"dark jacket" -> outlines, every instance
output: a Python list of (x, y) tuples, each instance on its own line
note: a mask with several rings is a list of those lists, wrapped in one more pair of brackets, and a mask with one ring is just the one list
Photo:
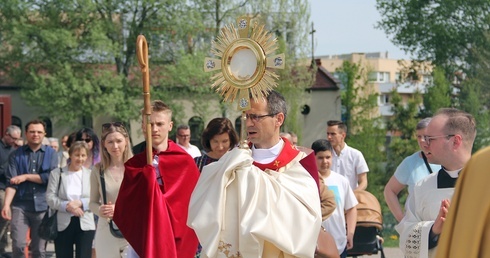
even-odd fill
[(10, 154), (15, 150), (15, 148), (7, 144), (5, 144), (1, 139), (0, 141), (0, 189), (4, 190), (6, 186), (6, 180), (5, 173), (8, 167), (8, 163)]
[[(12, 205), (28, 211), (45, 211), (48, 207), (45, 196), (48, 181), (50, 172), (58, 166), (58, 156), (52, 147), (44, 145), (37, 151), (33, 152), (28, 145), (24, 145), (13, 152), (9, 158), (9, 165), (6, 174), (7, 184), (5, 185), (16, 189), (16, 193), (13, 200)], [(33, 182), (27, 181), (17, 185), (10, 184), (10, 179), (16, 176), (29, 173), (30, 174), (39, 174), (43, 184), (38, 184)]]

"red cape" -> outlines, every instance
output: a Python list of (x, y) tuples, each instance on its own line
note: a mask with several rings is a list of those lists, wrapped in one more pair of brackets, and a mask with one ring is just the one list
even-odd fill
[[(285, 143), (283, 148), (276, 159), (268, 164), (264, 164), (258, 163), (254, 161), (253, 164), (262, 170), (269, 169), (273, 170), (277, 170), (285, 166), (298, 155), (300, 151), (284, 137), (281, 137)], [(319, 189), (319, 179), (318, 170), (316, 164), (316, 158), (315, 154), (312, 150), (307, 156), (300, 160), (300, 164), (304, 167), (313, 178), (316, 183)]]
[(198, 239), (193, 230), (186, 225), (190, 196), (198, 180), (199, 172), (192, 157), (170, 140), (168, 150), (158, 153), (159, 159), (159, 169), (164, 185), (160, 186), (156, 179), (156, 171), (154, 167), (146, 164), (146, 151), (135, 156), (125, 163), (125, 173), (116, 202), (114, 214), (114, 220), (127, 240), (141, 258), (164, 257), (176, 257), (189, 258), (194, 257), (198, 244)]

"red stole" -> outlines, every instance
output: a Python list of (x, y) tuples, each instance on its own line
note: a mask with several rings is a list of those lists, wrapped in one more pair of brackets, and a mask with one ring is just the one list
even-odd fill
[(160, 186), (157, 181), (155, 167), (146, 164), (146, 151), (135, 156), (125, 163), (125, 175), (116, 202), (114, 214), (114, 220), (127, 240), (141, 258), (152, 257), (178, 257), (189, 258), (194, 257), (198, 244), (198, 240), (193, 230), (186, 225), (190, 197), (199, 177), (199, 172), (192, 158), (181, 148), (170, 140), (167, 150), (157, 154), (159, 158), (159, 169), (164, 185)]
[[(285, 143), (283, 148), (276, 159), (268, 164), (264, 164), (258, 163), (254, 161), (253, 164), (260, 169), (264, 171), (267, 169), (275, 170), (276, 171), (285, 166), (289, 163), (298, 155), (300, 151), (292, 144), (285, 138), (282, 138)], [(319, 189), (319, 178), (316, 163), (315, 153), (312, 152), (304, 158), (300, 160), (300, 164), (304, 167), (313, 178), (316, 183)]]

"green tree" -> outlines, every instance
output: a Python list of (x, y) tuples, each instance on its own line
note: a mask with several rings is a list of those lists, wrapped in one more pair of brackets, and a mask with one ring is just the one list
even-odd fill
[(452, 106), (452, 85), (447, 79), (444, 72), (441, 68), (436, 67), (433, 72), (433, 81), (432, 85), (428, 85), (426, 92), (423, 97), (424, 108), (423, 112), (423, 116), (428, 117), (433, 115), (438, 109)]
[(387, 129), (391, 131), (395, 134), (400, 134), (400, 138), (409, 140), (413, 138), (415, 134), (415, 130), (418, 120), (419, 106), (421, 102), (421, 94), (417, 92), (408, 98), (406, 105), (402, 100), (402, 96), (398, 93), (397, 89), (393, 89), (390, 93), (393, 114), (392, 118), (388, 121), (387, 125)]
[(490, 103), (490, 76), (488, 72), (490, 65), (488, 61), (490, 58), (490, 34), (487, 33), (486, 38), (486, 44), (474, 50), (476, 58), (475, 66), (473, 77), (462, 82), (461, 93), (459, 96), (464, 101), (460, 101), (462, 109), (474, 115), (477, 122), (477, 135), (473, 149), (475, 151), (490, 145), (490, 130), (489, 126), (490, 122), (490, 115), (489, 111)]
[(465, 99), (465, 101), (460, 102), (460, 108), (474, 116), (477, 124), (477, 135), (474, 143), (473, 150), (474, 152), (482, 148), (487, 146), (490, 142), (490, 133), (489, 127), (490, 121), (489, 112), (482, 107), (484, 107), (483, 102), (487, 100), (481, 99), (481, 81), (477, 79), (471, 79), (465, 81), (460, 94), (459, 98)]
[(472, 63), (473, 55), (471, 49), (484, 44), (485, 33), (488, 29), (488, 20), (490, 13), (490, 0), (476, 0), (468, 1), (448, 0), (444, 1), (432, 0), (377, 0), (377, 8), (382, 17), (376, 26), (385, 31), (387, 35), (391, 36), (393, 43), (409, 53), (416, 54), (420, 60), (433, 60), (435, 65), (443, 67), (452, 67), (464, 68), (468, 63)]
[[(27, 2), (19, 0), (5, 0), (0, 3), (0, 37), (2, 41), (0, 48), (0, 72), (6, 74), (14, 84), (20, 86), (22, 95), (28, 104), (39, 107), (46, 115), (69, 123), (81, 117), (102, 114), (112, 116), (117, 119), (126, 120), (139, 116), (141, 93), (141, 80), (135, 57), (135, 44), (137, 35), (144, 34), (149, 42), (152, 97), (166, 100), (175, 107), (177, 120), (183, 107), (176, 104), (183, 99), (190, 100), (197, 115), (206, 115), (210, 104), (202, 99), (220, 99), (210, 88), (209, 74), (202, 72), (202, 63), (210, 48), (210, 41), (225, 22), (234, 22), (240, 11), (247, 10), (255, 17), (268, 21), (267, 28), (278, 36), (283, 51), (288, 55), (289, 73), (298, 66), (296, 62), (303, 46), (293, 45), (304, 42), (298, 39), (306, 33), (300, 20), (308, 20), (307, 1), (293, 1), (298, 7), (293, 15), (276, 13), (291, 11), (290, 1), (276, 1), (265, 13), (266, 1), (243, 0), (189, 1), (168, 0), (164, 1), (145, 0), (141, 1), (70, 1), (64, 0)], [(272, 16), (292, 19), (286, 28), (267, 19)], [(299, 91), (306, 86), (293, 84), (290, 77), (282, 79), (281, 88), (292, 84)], [(224, 115), (228, 105), (220, 104)], [(201, 9), (205, 4), (207, 9)]]
[(164, 2), (152, 1), (111, 1), (107, 2), (89, 1), (40, 1), (28, 2), (16, 0), (8, 0), (0, 2), (0, 8), (2, 15), (2, 25), (0, 32), (4, 41), (2, 54), (0, 58), (4, 64), (11, 64), (3, 68), (16, 85), (20, 86), (22, 95), (28, 104), (40, 107), (49, 115), (68, 123), (83, 116), (92, 116), (92, 114), (103, 114), (112, 116), (117, 119), (126, 120), (138, 116), (139, 109), (134, 101), (139, 95), (139, 88), (131, 87), (130, 75), (135, 62), (136, 38), (138, 34), (150, 32), (153, 28), (169, 24), (172, 18), (179, 15), (173, 8), (181, 1), (168, 1)]
[(421, 95), (418, 91), (408, 99), (406, 104), (403, 103), (400, 95), (395, 88), (390, 94), (391, 99), (393, 115), (388, 122), (387, 127), (392, 133), (391, 140), (387, 149), (387, 162), (386, 167), (387, 175), (391, 176), (403, 159), (412, 154), (418, 150), (417, 140), (415, 138), (416, 126), (419, 120), (418, 116), (419, 110), (419, 105), (421, 102)]
[[(360, 150), (362, 152), (371, 171), (368, 175), (369, 180), (368, 189), (373, 193), (382, 193), (382, 188), (386, 182), (382, 166), (382, 164), (387, 159), (383, 151), (386, 131), (382, 127), (381, 117), (378, 115), (377, 104), (378, 95), (374, 90), (373, 86), (368, 79), (369, 70), (364, 68), (361, 64), (344, 61), (341, 67), (336, 70), (336, 73), (340, 75), (340, 80), (342, 83), (341, 99), (343, 112), (342, 117), (348, 128), (348, 136), (346, 141), (353, 147)], [(377, 196), (378, 199), (383, 196)]]
[[(430, 61), (445, 72), (443, 76), (440, 71), (435, 71), (434, 75), (436, 80), (434, 87), (429, 87), (429, 91), (424, 101), (426, 108), (427, 114), (433, 113), (437, 108), (451, 106), (460, 108), (473, 114), (484, 126), (478, 133), (475, 148), (485, 146), (488, 142), (487, 132), (490, 89), (487, 82), (488, 61), (490, 45), (488, 40), (490, 15), (490, 1), (486, 0), (465, 1), (407, 0), (398, 1), (386, 0), (377, 0), (377, 6), (382, 18), (377, 26), (391, 36), (394, 43), (406, 51), (416, 55), (419, 59)], [(444, 78), (454, 82), (453, 86), (457, 88), (456, 95), (449, 104), (448, 99), (453, 90)]]

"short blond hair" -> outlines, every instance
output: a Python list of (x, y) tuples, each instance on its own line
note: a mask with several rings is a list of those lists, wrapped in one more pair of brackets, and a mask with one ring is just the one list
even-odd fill
[[(151, 105), (152, 112), (165, 112), (169, 117), (170, 119), (172, 116), (172, 111), (168, 105), (162, 101), (160, 100), (154, 100)], [(145, 116), (144, 107), (141, 111), (143, 117)]]

